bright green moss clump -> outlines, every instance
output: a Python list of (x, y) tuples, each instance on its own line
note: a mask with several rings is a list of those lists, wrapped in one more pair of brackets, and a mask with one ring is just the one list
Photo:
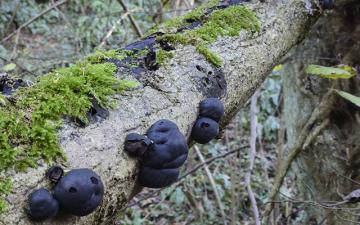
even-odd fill
[[(86, 114), (90, 109), (94, 98), (103, 108), (109, 108), (113, 106), (113, 101), (110, 97), (125, 90), (137, 86), (136, 82), (131, 81), (121, 80), (115, 77), (116, 66), (112, 63), (97, 63), (103, 61), (99, 57), (114, 57), (114, 55), (106, 55), (97, 53), (98, 57), (92, 56), (91, 60), (87, 59), (67, 68), (62, 68), (41, 77), (36, 84), (31, 87), (18, 89), (12, 97), (15, 101), (11, 103), (5, 101), (5, 107), (0, 107), (0, 173), (10, 168), (14, 168), (21, 171), (29, 167), (35, 167), (38, 160), (42, 159), (48, 162), (52, 161), (59, 157), (65, 158), (59, 144), (57, 132), (64, 117), (81, 119), (84, 123), (88, 123)], [(2, 187), (4, 182), (0, 181), (0, 197), (6, 193)], [(3, 208), (3, 202), (0, 202), (0, 212)], [(95, 61), (97, 64), (91, 64)]]
[(205, 58), (214, 65), (218, 67), (222, 65), (221, 59), (208, 49), (208, 45), (216, 41), (219, 36), (237, 36), (241, 30), (248, 30), (254, 32), (259, 31), (260, 27), (260, 23), (253, 12), (244, 6), (240, 5), (234, 5), (222, 10), (214, 10), (206, 19), (198, 13), (204, 13), (204, 8), (195, 10), (195, 13), (190, 12), (190, 14), (182, 17), (182, 22), (177, 21), (175, 25), (181, 24), (182, 26), (186, 23), (184, 18), (192, 17), (198, 19), (203, 22), (202, 26), (191, 30), (186, 30), (179, 33), (171, 33), (171, 28), (167, 28), (169, 25), (164, 26), (166, 27), (170, 33), (158, 37), (159, 40), (166, 41), (173, 44), (194, 45), (199, 53), (204, 55)]
[(5, 180), (0, 180), (0, 214), (4, 212), (5, 212), (7, 206), (5, 201), (2, 199), (6, 196), (5, 195), (9, 194), (12, 188), (12, 184), (10, 180), (11, 179), (3, 179)]
[(169, 59), (173, 58), (173, 53), (171, 52), (166, 51), (161, 49), (159, 49), (158, 51), (157, 49), (156, 56), (156, 61), (158, 65), (162, 65)]

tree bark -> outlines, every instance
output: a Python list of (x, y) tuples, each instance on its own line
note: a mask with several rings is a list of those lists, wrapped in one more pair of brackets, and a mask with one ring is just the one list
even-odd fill
[[(358, 66), (360, 62), (360, 45), (359, 41), (360, 33), (360, 18), (359, 14), (360, 4), (356, 3), (339, 8), (334, 12), (319, 20), (310, 33), (309, 38), (296, 48), (285, 67), (284, 82), (284, 111), (287, 131), (288, 149), (292, 148), (296, 142), (298, 136), (313, 111), (319, 104), (325, 95), (333, 85), (338, 89), (360, 96), (359, 85), (360, 78), (356, 77), (349, 80), (340, 80), (334, 82), (305, 74), (304, 69), (310, 64), (329, 66), (343, 64)], [(360, 126), (358, 118), (359, 109), (340, 97), (336, 97), (331, 106), (331, 113), (320, 118), (319, 124), (314, 124), (314, 127), (319, 126), (322, 120), (330, 119), (330, 124), (316, 139), (312, 145), (302, 151), (294, 163), (294, 169), (297, 179), (297, 184), (302, 200), (319, 202), (328, 201), (343, 201), (341, 194), (346, 195), (359, 188), (359, 163), (359, 149), (358, 138), (360, 134)], [(343, 210), (328, 209), (318, 206), (304, 206), (303, 210), (307, 213), (307, 217), (303, 224), (323, 224), (329, 225), (358, 224), (358, 218), (354, 211), (347, 211), (346, 207), (357, 207), (352, 204), (339, 205)]]
[[(206, 97), (213, 96), (221, 97), (226, 109), (226, 115), (220, 126), (224, 127), (253, 93), (284, 54), (293, 46), (302, 40), (308, 29), (320, 14), (316, 9), (316, 0), (269, 1), (246, 4), (254, 11), (261, 21), (261, 30), (258, 34), (254, 35), (242, 31), (238, 37), (219, 37), (217, 41), (210, 46), (211, 50), (219, 55), (224, 62), (222, 68), (215, 68), (200, 55), (196, 51), (193, 46), (184, 46), (176, 48), (174, 58), (154, 72), (144, 74), (138, 79), (142, 84), (141, 88), (118, 96), (118, 107), (110, 112), (109, 118), (100, 123), (92, 124), (84, 128), (80, 128), (68, 122), (59, 133), (60, 143), (68, 159), (64, 166), (68, 169), (88, 167), (95, 170), (103, 179), (106, 189), (103, 205), (94, 213), (85, 217), (69, 217), (65, 215), (43, 224), (113, 224), (116, 219), (117, 212), (124, 207), (136, 188), (137, 161), (128, 157), (122, 150), (124, 138), (130, 132), (144, 133), (149, 126), (157, 120), (165, 118), (176, 122), (182, 132), (189, 138), (192, 125), (196, 118), (198, 103)], [(0, 216), (0, 225), (19, 224), (23, 225), (32, 224), (24, 212), (27, 196), (33, 189), (50, 185), (44, 179), (44, 173), (49, 166), (40, 161), (37, 169), (30, 169), (25, 173), (7, 172), (6, 176), (13, 177), (14, 187), (12, 192), (7, 198), (9, 205), (8, 212)], [(117, 74), (127, 79), (134, 79), (133, 75), (122, 72)]]

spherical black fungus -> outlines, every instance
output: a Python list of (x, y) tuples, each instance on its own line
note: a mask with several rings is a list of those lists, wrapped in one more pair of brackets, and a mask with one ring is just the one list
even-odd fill
[(198, 119), (192, 129), (192, 133), (191, 136), (193, 139), (195, 141), (202, 144), (205, 144), (209, 142), (216, 137), (219, 133), (219, 124), (215, 121), (211, 119), (206, 117), (203, 117)]
[(146, 136), (135, 133), (131, 133), (126, 136), (126, 137), (124, 145), (124, 149), (130, 156), (135, 157), (142, 157), (144, 153), (148, 150), (149, 147), (152, 143), (152, 141), (147, 137)]
[(183, 134), (179, 130), (176, 124), (171, 121), (163, 119), (156, 122), (148, 129), (147, 133), (147, 137), (151, 139), (153, 143), (145, 153), (142, 161), (142, 165), (150, 167), (159, 169), (168, 168), (175, 168), (181, 166), (187, 158), (188, 148), (186, 140)]
[(29, 207), (28, 212), (30, 219), (34, 221), (41, 221), (49, 219), (55, 217), (58, 212), (59, 208), (59, 206), (58, 202), (49, 191), (43, 188), (41, 188), (34, 191), (29, 195), (28, 200)]
[(85, 216), (91, 213), (101, 204), (103, 197), (104, 191), (104, 187), (102, 182), (100, 178), (96, 173), (89, 169), (74, 169), (61, 178), (54, 190), (54, 196), (58, 201), (61, 208), (66, 211), (70, 214), (77, 216)]
[(149, 167), (144, 166), (140, 168), (139, 177), (139, 184), (146, 187), (153, 188), (160, 188), (165, 187), (170, 185), (178, 180), (179, 173), (179, 169), (177, 168), (157, 169), (156, 169)]
[(47, 170), (46, 175), (46, 176), (51, 182), (56, 183), (60, 180), (64, 173), (64, 170), (59, 166), (56, 165), (51, 167)]
[(153, 188), (159, 188), (167, 186), (177, 181), (179, 173), (179, 167), (186, 161), (188, 153), (188, 148), (186, 140), (183, 134), (179, 130), (176, 124), (168, 120), (163, 119), (156, 122), (148, 129), (147, 136), (153, 142), (141, 158), (140, 164), (139, 181), (141, 186)]
[(200, 102), (199, 109), (199, 117), (207, 117), (212, 119), (216, 121), (217, 122), (219, 122), (221, 118), (224, 114), (224, 107), (222, 103), (219, 99), (215, 98), (208, 98)]
[(333, 9), (334, 7), (334, 0), (320, 0), (320, 3), (323, 9)]

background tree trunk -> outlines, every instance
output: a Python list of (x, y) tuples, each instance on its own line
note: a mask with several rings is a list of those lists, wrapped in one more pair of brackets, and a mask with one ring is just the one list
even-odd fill
[[(360, 65), (360, 24), (359, 3), (345, 7), (339, 8), (334, 12), (322, 18), (312, 30), (308, 39), (302, 44), (297, 47), (288, 59), (285, 69), (284, 84), (284, 106), (288, 146), (289, 150), (294, 145), (304, 125), (313, 111), (319, 104), (334, 83), (335, 88), (360, 96), (359, 78), (355, 77), (350, 80), (343, 80), (332, 82), (323, 78), (319, 78), (305, 74), (304, 70), (308, 64), (329, 65), (347, 64), (352, 66)], [(360, 134), (359, 111), (357, 107), (337, 96), (332, 103), (332, 109), (330, 115), (326, 115), (320, 120), (330, 119), (330, 125), (319, 135), (311, 146), (301, 152), (294, 165), (298, 187), (303, 200), (319, 201), (343, 201), (339, 193), (346, 195), (352, 191), (359, 188), (359, 154), (360, 148), (358, 138)], [(359, 224), (351, 221), (359, 221), (355, 211), (339, 210), (328, 209), (308, 205), (305, 209), (308, 218), (303, 224), (323, 224), (332, 225)], [(352, 204), (338, 206), (343, 208), (357, 206)], [(314, 124), (315, 128), (320, 124)]]

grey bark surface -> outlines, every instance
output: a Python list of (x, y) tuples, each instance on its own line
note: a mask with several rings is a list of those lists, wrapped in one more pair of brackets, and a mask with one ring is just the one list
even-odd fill
[[(360, 28), (359, 3), (339, 9), (318, 21), (305, 41), (295, 49), (285, 67), (284, 82), (284, 112), (287, 132), (288, 148), (292, 148), (296, 142), (298, 136), (313, 111), (319, 104), (323, 97), (334, 84), (336, 88), (360, 96), (359, 88), (360, 82), (358, 77), (346, 80), (332, 82), (328, 80), (307, 75), (303, 72), (307, 65), (314, 64), (329, 66), (336, 65), (341, 63), (354, 66), (360, 64)], [(302, 200), (319, 202), (328, 201), (342, 202), (341, 194), (346, 195), (359, 188), (359, 157), (360, 147), (358, 141), (360, 133), (359, 112), (358, 108), (337, 96), (332, 104), (332, 112), (319, 120), (330, 119), (331, 123), (316, 139), (314, 143), (302, 151), (294, 163), (293, 168), (297, 178), (297, 185), (301, 194)], [(343, 210), (325, 209), (319, 206), (305, 206), (304, 211), (308, 214), (304, 224), (320, 224), (329, 225), (358, 224), (358, 218), (354, 211), (347, 211), (346, 207), (357, 207), (353, 204), (340, 205)], [(315, 128), (320, 124), (314, 124)]]
[[(222, 123), (223, 128), (262, 82), (272, 68), (288, 50), (302, 39), (311, 25), (317, 18), (318, 12), (310, 10), (316, 7), (315, 1), (305, 0), (278, 0), (265, 3), (256, 3), (248, 4), (256, 13), (261, 22), (261, 31), (255, 35), (242, 31), (238, 37), (222, 37), (211, 45), (211, 50), (218, 54), (223, 59), (224, 64), (220, 69), (216, 69), (210, 64), (190, 46), (179, 47), (175, 52), (175, 57), (154, 73), (144, 75), (141, 80), (142, 86), (138, 89), (118, 96), (118, 107), (110, 113), (109, 118), (100, 123), (93, 124), (85, 128), (79, 128), (70, 123), (65, 124), (63, 128), (59, 133), (61, 145), (68, 159), (64, 166), (68, 169), (85, 167), (94, 169), (102, 178), (106, 187), (106, 191), (103, 204), (96, 212), (88, 216), (80, 218), (64, 216), (59, 216), (55, 220), (42, 223), (55, 225), (66, 224), (113, 224), (120, 209), (124, 207), (136, 188), (137, 161), (128, 157), (122, 150), (124, 138), (130, 132), (144, 133), (151, 124), (160, 119), (169, 119), (176, 122), (182, 132), (188, 137), (193, 123), (196, 119), (198, 102), (212, 94), (209, 90), (214, 88), (223, 93), (220, 97), (226, 107), (226, 115)], [(39, 161), (39, 167), (35, 169), (30, 169), (25, 173), (10, 172), (5, 175), (13, 177), (14, 185), (12, 193), (8, 196), (9, 208), (8, 212), (0, 216), (0, 225), (18, 224), (22, 225), (33, 224), (27, 218), (24, 210), (27, 196), (33, 189), (45, 186), (49, 188), (49, 184), (44, 178), (44, 174), (49, 165)], [(206, 79), (219, 74), (223, 75), (226, 81), (226, 90), (221, 83), (209, 84)], [(119, 76), (129, 79), (133, 79), (131, 74), (119, 73)], [(204, 68), (199, 72), (197, 66)]]

